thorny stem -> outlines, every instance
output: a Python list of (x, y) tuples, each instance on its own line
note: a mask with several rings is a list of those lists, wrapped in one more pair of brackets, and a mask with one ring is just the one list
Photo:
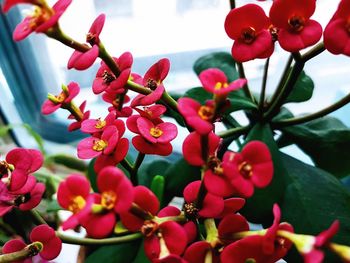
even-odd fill
[(302, 117), (285, 119), (277, 122), (275, 122), (271, 125), (275, 128), (280, 128), (288, 126), (300, 124), (314, 120), (329, 114), (329, 113), (333, 112), (342, 107), (350, 102), (350, 94), (348, 94), (348, 95), (341, 99), (335, 103), (321, 110), (316, 112), (309, 115), (303, 116)]
[(27, 258), (32, 257), (38, 254), (43, 248), (43, 244), (40, 242), (34, 242), (28, 245), (24, 248), (22, 250), (11, 253), (5, 254), (0, 255), (0, 263), (10, 262), (23, 260)]
[(218, 131), (217, 135), (222, 138), (227, 138), (232, 136), (238, 136), (247, 133), (251, 128), (251, 126), (249, 125), (246, 126), (233, 128), (225, 131), (219, 132)]

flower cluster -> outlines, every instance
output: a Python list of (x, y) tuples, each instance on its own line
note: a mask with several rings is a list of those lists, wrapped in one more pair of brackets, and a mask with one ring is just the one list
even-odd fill
[[(350, 247), (330, 241), (340, 230), (340, 221), (334, 218), (330, 227), (324, 224), (311, 235), (297, 233), (299, 226), (286, 208), (291, 199), (283, 200), (281, 192), (291, 193), (294, 188), (301, 188), (296, 178), (284, 177), (283, 163), (273, 131), (280, 124), (281, 106), (296, 84), (306, 61), (326, 49), (332, 53), (349, 55), (350, 0), (341, 0), (337, 10), (324, 30), (319, 23), (311, 18), (316, 8), (316, 0), (276, 0), (271, 3), (268, 17), (259, 5), (250, 3), (233, 9), (227, 14), (224, 26), (227, 34), (233, 40), (232, 55), (239, 68), (239, 78), (220, 66), (209, 66), (201, 69), (198, 75), (201, 87), (195, 89), (200, 95), (189, 92), (176, 100), (167, 92), (164, 82), (170, 70), (170, 61), (165, 58), (156, 61), (143, 75), (133, 72), (133, 55), (126, 51), (118, 57), (110, 56), (99, 37), (106, 21), (106, 14), (100, 14), (93, 22), (87, 34), (85, 43), (80, 43), (65, 35), (57, 22), (72, 0), (60, 0), (51, 7), (43, 0), (5, 0), (2, 6), (4, 13), (19, 3), (34, 5), (35, 12), (27, 17), (16, 28), (13, 37), (17, 42), (33, 32), (42, 33), (74, 49), (67, 63), (67, 69), (86, 70), (101, 58), (100, 65), (91, 82), (92, 95), (99, 96), (106, 105), (106, 114), (98, 118), (90, 118), (90, 110), (85, 110), (87, 101), (77, 106), (73, 100), (80, 94), (79, 83), (73, 82), (62, 86), (62, 91), (57, 95), (49, 94), (41, 109), (42, 114), (49, 115), (60, 109), (68, 110), (71, 122), (68, 131), (79, 131), (86, 137), (77, 143), (76, 161), (85, 161), (78, 169), (62, 178), (50, 174), (44, 181), (38, 171), (43, 165), (51, 172), (55, 171), (54, 165), (39, 150), (19, 148), (9, 151), (4, 160), (0, 160), (0, 214), (9, 225), (14, 211), (24, 216), (30, 215), (34, 224), (50, 222), (33, 227), (28, 238), (28, 228), (20, 234), (22, 238), (14, 238), (4, 244), (0, 261), (30, 262), (37, 253), (45, 260), (51, 260), (58, 256), (63, 242), (84, 245), (116, 244), (142, 239), (144, 252), (132, 252), (143, 259), (156, 263), (207, 263), (212, 262), (233, 263), (272, 263), (293, 254), (293, 245), (306, 263), (319, 263), (326, 259), (325, 250), (332, 250), (344, 262), (350, 262)], [(289, 64), (282, 78), (280, 92), (269, 101), (265, 101), (266, 80), (258, 100), (250, 91), (241, 63), (258, 58), (268, 58), (273, 54), (276, 41), (286, 51), (292, 53), (295, 65)], [(162, 159), (154, 162), (158, 166), (154, 169), (144, 161), (146, 155), (166, 157), (173, 153), (173, 141), (178, 135), (177, 124), (164, 118), (165, 114), (176, 120), (189, 131), (182, 143), (182, 154), (174, 164)], [(46, 207), (48, 214), (52, 209), (69, 211), (68, 219), (43, 217), (34, 209), (44, 198), (44, 206), (56, 205), (55, 209)], [(238, 103), (250, 122), (247, 126), (240, 125), (231, 114)], [(69, 229), (86, 232), (85, 238), (73, 238), (61, 233)], [(318, 43), (323, 34), (324, 44), (303, 57), (299, 52)], [(175, 206), (170, 202), (172, 198), (181, 195), (181, 205)], [(251, 229), (250, 221), (262, 224), (258, 231)], [(70, 159), (64, 159), (68, 168), (77, 168)], [(218, 123), (222, 123), (229, 129), (221, 133)], [(300, 123), (307, 118), (285, 121)], [(130, 156), (132, 146), (138, 155)], [(298, 209), (298, 203), (292, 203), (292, 209)], [(128, 138), (126, 131), (136, 134)], [(163, 166), (171, 166), (173, 173)], [(92, 255), (99, 250), (92, 247)], [(327, 185), (336, 183), (328, 179)], [(51, 226), (57, 226), (57, 233)]]

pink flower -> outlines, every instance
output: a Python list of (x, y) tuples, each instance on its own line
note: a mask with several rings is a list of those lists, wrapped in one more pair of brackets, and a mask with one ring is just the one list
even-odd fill
[(113, 58), (116, 64), (118, 65), (120, 72), (119, 76), (115, 76), (113, 72), (107, 66), (103, 60), (101, 63), (101, 65), (96, 74), (96, 76), (92, 86), (93, 92), (96, 94), (106, 91), (113, 94), (117, 94), (124, 93), (125, 90), (124, 87), (128, 80), (130, 76), (131, 72), (131, 67), (133, 62), (133, 58), (131, 52), (125, 52), (118, 58)]
[[(43, 245), (42, 249), (38, 248), (38, 251), (33, 251), (35, 256), (38, 252), (42, 259), (47, 260), (51, 260), (57, 257), (61, 251), (62, 245), (62, 241), (57, 237), (55, 232), (52, 228), (47, 225), (43, 224), (33, 228), (30, 234), (30, 242), (39, 242)], [(23, 240), (19, 239), (14, 239), (7, 241), (3, 247), (2, 253), (6, 254), (18, 251), (24, 249), (27, 245)], [(26, 259), (19, 261), (15, 262), (21, 262), (28, 263), (33, 261), (30, 259)]]
[(257, 141), (251, 141), (245, 145), (240, 153), (229, 153), (228, 159), (232, 161), (229, 164), (226, 162), (227, 167), (226, 168), (230, 173), (231, 183), (235, 189), (241, 196), (245, 197), (249, 197), (253, 195), (254, 191), (254, 187), (263, 188), (270, 184), (273, 176), (273, 164), (270, 152), (267, 146), (263, 142)]
[(16, 148), (7, 153), (6, 160), (0, 162), (0, 174), (2, 177), (2, 181), (6, 183), (7, 186), (10, 191), (15, 191), (23, 187), (27, 180), (28, 175), (38, 170), (42, 166), (43, 162), (43, 157), (40, 151), (33, 149)]
[(88, 111), (84, 112), (86, 104), (86, 101), (84, 101), (79, 107), (79, 109), (82, 114), (82, 118), (80, 119), (76, 119), (76, 117), (72, 114), (71, 113), (68, 117), (68, 119), (73, 119), (77, 120), (73, 122), (68, 126), (68, 130), (71, 131), (77, 130), (81, 128), (81, 125), (84, 120), (88, 119), (90, 115), (90, 111)]
[(42, 6), (42, 4), (41, 0), (4, 0), (2, 8), (4, 13), (8, 12), (12, 7), (18, 4), (30, 4), (40, 6)]
[[(132, 115), (132, 108), (128, 106), (120, 108), (121, 100), (121, 95), (123, 94), (114, 93), (108, 93), (106, 92), (102, 94), (102, 99), (106, 102), (111, 104), (111, 106), (107, 108), (109, 112), (113, 112), (115, 113), (117, 117), (128, 117)], [(130, 101), (130, 97), (125, 94), (122, 95), (124, 95), (124, 98), (122, 102), (124, 104), (128, 103)]]
[(169, 71), (170, 67), (170, 63), (168, 59), (165, 58), (158, 61), (158, 62), (151, 66), (149, 70), (145, 74), (143, 80), (143, 85), (152, 91), (149, 95), (144, 95), (140, 94), (135, 97), (131, 103), (131, 107), (142, 106), (146, 106), (150, 105), (154, 103), (160, 99), (165, 89), (163, 85), (163, 81), (166, 77)]
[(227, 16), (225, 22), (225, 29), (228, 36), (235, 41), (231, 50), (233, 58), (238, 62), (245, 62), (257, 58), (267, 58), (273, 53), (274, 47), (273, 40), (269, 30), (270, 22), (264, 11), (260, 6), (253, 4), (246, 4), (244, 6), (232, 9)]
[(187, 124), (198, 132), (202, 135), (208, 134), (209, 132), (213, 131), (214, 127), (213, 123), (215, 120), (215, 109), (211, 102), (206, 104), (207, 105), (202, 105), (198, 102), (193, 99), (189, 98), (180, 98), (178, 101), (178, 109), (184, 118)]
[(99, 36), (103, 28), (105, 20), (105, 14), (100, 14), (94, 21), (90, 28), (86, 38), (86, 42), (88, 42), (93, 48), (89, 48), (87, 44), (86, 47), (87, 51), (83, 52), (75, 50), (71, 56), (68, 62), (67, 68), (69, 69), (74, 68), (78, 70), (84, 70), (90, 67), (95, 61), (99, 54), (99, 47), (100, 41)]
[(90, 193), (90, 183), (86, 177), (82, 175), (78, 174), (71, 174), (63, 181), (59, 185), (57, 192), (57, 200), (59, 204), (62, 208), (67, 209), (74, 214), (67, 219), (62, 226), (64, 230), (76, 227), (79, 223), (79, 213), (85, 206), (87, 201), (86, 201)]
[(62, 86), (62, 91), (60, 94), (56, 96), (49, 94), (48, 99), (43, 103), (41, 111), (44, 115), (50, 114), (54, 112), (58, 109), (61, 108), (65, 108), (67, 104), (71, 103), (72, 100), (79, 94), (80, 90), (80, 88), (78, 84), (74, 82), (70, 82), (67, 86), (63, 85)]
[(114, 125), (118, 128), (120, 126), (122, 130), (125, 130), (124, 122), (120, 120), (116, 120), (116, 114), (112, 112), (107, 115), (104, 119), (99, 118), (97, 119), (87, 119), (82, 122), (81, 129), (82, 132), (87, 133), (93, 134), (96, 133), (102, 133), (108, 127), (112, 125)]
[(39, 5), (37, 6), (33, 14), (28, 16), (19, 24), (18, 24), (13, 33), (13, 38), (15, 41), (19, 41), (25, 38), (33, 32), (40, 33), (44, 33), (57, 24), (59, 19), (68, 7), (71, 4), (72, 0), (58, 0), (51, 9), (47, 6)]
[(349, 36), (350, 28), (350, 1), (346, 0), (342, 0), (339, 4), (337, 11), (329, 22), (324, 31), (324, 44), (326, 49), (333, 54), (342, 54), (350, 56), (350, 40)]
[(241, 88), (248, 82), (246, 81), (248, 80), (240, 78), (230, 83), (229, 84), (227, 78), (224, 72), (219, 69), (215, 68), (210, 68), (205, 70), (200, 73), (199, 78), (205, 90), (216, 95), (222, 96), (226, 97), (227, 96), (229, 92), (240, 89)]
[(101, 138), (97, 137), (92, 137), (86, 138), (79, 142), (77, 146), (78, 157), (82, 159), (88, 159), (93, 158), (99, 156), (103, 154), (107, 155), (111, 154), (114, 150), (118, 142), (118, 129), (114, 126), (109, 126), (102, 132)]
[(269, 15), (272, 23), (278, 30), (278, 41), (281, 47), (287, 51), (291, 52), (295, 52), (315, 44), (318, 42), (322, 35), (322, 27), (317, 21), (309, 19), (314, 13), (316, 6), (316, 0), (277, 0), (272, 3)]

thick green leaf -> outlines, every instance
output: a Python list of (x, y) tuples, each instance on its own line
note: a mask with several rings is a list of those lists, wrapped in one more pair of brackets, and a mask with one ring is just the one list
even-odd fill
[(166, 201), (170, 201), (174, 196), (182, 196), (183, 190), (187, 184), (191, 182), (196, 180), (200, 180), (201, 176), (200, 168), (193, 166), (189, 165), (182, 157), (180, 160), (169, 165), (164, 174), (165, 180), (165, 193), (164, 198), (165, 196)]
[(54, 212), (64, 209), (58, 204), (57, 200), (50, 200), (52, 201), (48, 202), (46, 210), (48, 212)]
[(292, 141), (310, 157), (317, 166), (329, 172), (338, 177), (343, 177), (350, 174), (350, 150), (350, 129), (343, 124), (340, 120), (332, 117), (324, 117), (305, 124), (287, 127), (282, 129), (283, 135), (287, 139)]
[(157, 197), (160, 203), (162, 203), (164, 191), (165, 181), (164, 177), (160, 175), (156, 175), (152, 180), (150, 189)]
[(144, 163), (143, 163), (138, 172), (138, 176), (139, 184), (149, 187), (151, 187), (152, 179), (153, 181), (154, 177), (160, 174), (164, 174), (164, 172), (171, 164), (171, 162), (164, 159), (160, 159), (162, 160), (154, 160)]
[(272, 210), (273, 204), (281, 202), (284, 193), (285, 185), (284, 177), (285, 169), (281, 161), (279, 152), (271, 130), (268, 124), (264, 125), (258, 124), (254, 126), (248, 135), (246, 141), (246, 143), (253, 140), (258, 140), (264, 142), (268, 147), (270, 151), (272, 158), (274, 166), (274, 175), (271, 183), (265, 188), (261, 189), (255, 188), (254, 195), (250, 198), (248, 198), (246, 204), (241, 212), (249, 221), (254, 223), (258, 223), (269, 226), (271, 223), (273, 218), (272, 215)]
[(232, 57), (230, 53), (224, 52), (216, 52), (203, 56), (196, 61), (193, 67), (194, 71), (198, 75), (204, 70), (210, 68), (218, 68), (225, 72), (229, 82), (230, 82), (238, 78), (238, 73), (235, 67), (235, 62)]
[(133, 263), (148, 263), (150, 262), (146, 256), (144, 250), (144, 248), (143, 241), (139, 248), (138, 252), (135, 259), (134, 259)]
[(285, 174), (288, 183), (283, 202), (281, 206), (282, 210), (282, 219), (287, 222), (291, 223), (295, 227), (295, 232), (315, 235), (328, 228), (334, 220), (339, 219), (341, 226), (340, 230), (333, 240), (342, 244), (350, 245), (350, 192), (346, 190), (339, 180), (327, 172), (315, 167), (306, 164), (286, 154), (281, 154), (282, 161), (287, 170)]
[(292, 91), (287, 98), (285, 102), (285, 103), (290, 102), (303, 102), (309, 100), (312, 96), (314, 88), (314, 84), (312, 79), (302, 71)]
[(136, 241), (132, 242), (118, 245), (114, 245), (102, 246), (98, 248), (86, 258), (84, 262), (87, 263), (94, 263), (98, 262), (111, 263), (121, 263), (132, 262), (136, 256), (136, 254), (140, 246), (141, 241)]

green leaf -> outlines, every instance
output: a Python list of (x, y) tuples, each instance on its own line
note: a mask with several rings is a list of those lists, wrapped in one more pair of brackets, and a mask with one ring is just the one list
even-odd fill
[(48, 202), (46, 210), (48, 212), (54, 212), (64, 209), (58, 204), (57, 200), (50, 200), (52, 201)]
[(216, 52), (201, 57), (195, 62), (193, 68), (196, 74), (198, 75), (204, 70), (210, 68), (217, 68), (221, 70), (225, 73), (227, 77), (229, 82), (231, 82), (236, 79), (238, 79), (238, 73), (235, 67), (235, 62), (230, 53), (226, 52)]
[(334, 241), (343, 244), (350, 245), (350, 193), (344, 187), (339, 180), (327, 172), (304, 163), (286, 154), (281, 154), (282, 161), (287, 170), (286, 176), (288, 183), (281, 207), (282, 211), (282, 220), (291, 223), (294, 227), (296, 233), (310, 234), (315, 235), (326, 229), (332, 224), (334, 220), (339, 219), (341, 227), (339, 231), (334, 238)]
[(174, 196), (183, 196), (183, 190), (187, 184), (191, 182), (196, 180), (200, 180), (201, 176), (200, 168), (198, 167), (189, 165), (182, 157), (181, 159), (169, 165), (164, 174), (165, 180), (165, 192), (164, 197), (166, 201), (170, 201)]
[(267, 187), (260, 189), (255, 187), (254, 195), (246, 200), (246, 204), (241, 212), (250, 222), (254, 223), (258, 223), (269, 226), (273, 219), (272, 214), (272, 208), (274, 203), (279, 203), (284, 195), (285, 183), (284, 177), (285, 169), (281, 161), (280, 156), (279, 150), (274, 139), (270, 126), (267, 123), (266, 125), (256, 124), (252, 129), (247, 136), (246, 143), (253, 140), (258, 140), (264, 142), (268, 147), (270, 151), (272, 158), (274, 166), (274, 173), (272, 181)]
[(146, 256), (145, 254), (143, 242), (142, 243), (139, 248), (138, 252), (135, 259), (134, 259), (133, 263), (148, 263), (150, 262)]
[(305, 124), (292, 126), (284, 128), (282, 130), (284, 138), (292, 141), (312, 159), (316, 166), (321, 168), (329, 172), (338, 177), (343, 177), (350, 174), (350, 162), (345, 160), (350, 160), (350, 129), (343, 124), (340, 120), (332, 117), (324, 117)]
[(163, 196), (164, 192), (165, 181), (164, 177), (160, 175), (156, 175), (152, 180), (150, 189), (157, 197), (160, 203), (162, 203)]
[(312, 96), (314, 88), (314, 84), (312, 79), (302, 71), (292, 91), (287, 98), (285, 102), (285, 103), (290, 102), (303, 102), (309, 100)]
[(92, 159), (89, 164), (87, 171), (87, 176), (90, 182), (91, 186), (94, 191), (94, 192), (98, 192), (97, 183), (97, 175), (94, 169), (94, 167), (95, 159)]
[(162, 160), (154, 160), (144, 163), (143, 163), (138, 172), (139, 185), (140, 184), (149, 187), (151, 186), (152, 181), (154, 177), (160, 174), (163, 174), (166, 169), (171, 165), (171, 162), (164, 159), (160, 159)]
[(74, 156), (66, 154), (55, 154), (57, 155), (52, 155), (47, 158), (46, 161), (46, 162), (50, 163), (51, 162), (58, 164), (60, 164), (68, 168), (83, 172), (85, 172), (87, 169), (87, 163), (79, 159)]
[(114, 245), (102, 246), (98, 248), (86, 258), (84, 262), (87, 263), (105, 262), (106, 263), (121, 263), (132, 262), (134, 259), (136, 255), (138, 249), (140, 245), (140, 240), (132, 242), (118, 245)]
[(4, 137), (12, 128), (12, 127), (11, 125), (7, 125), (5, 126), (1, 126), (0, 129), (0, 137)]

